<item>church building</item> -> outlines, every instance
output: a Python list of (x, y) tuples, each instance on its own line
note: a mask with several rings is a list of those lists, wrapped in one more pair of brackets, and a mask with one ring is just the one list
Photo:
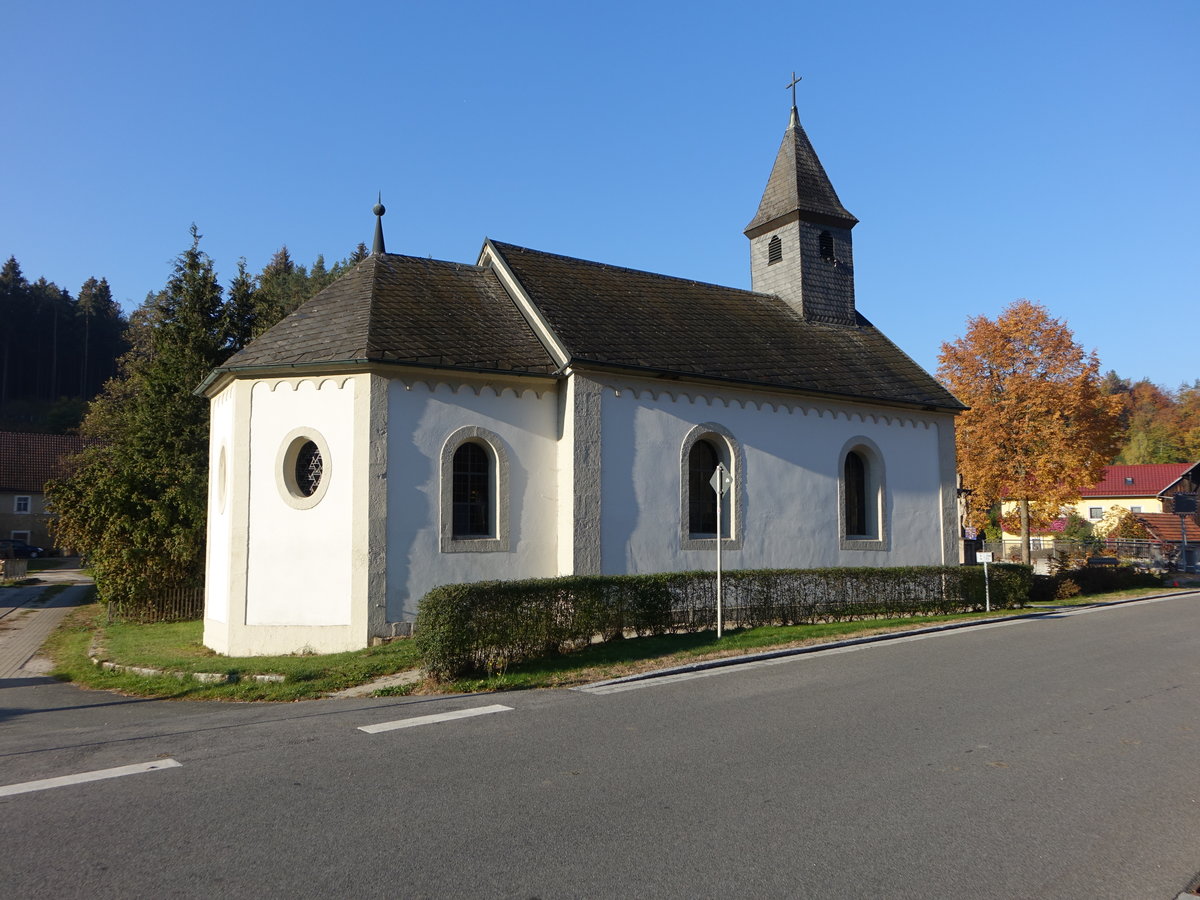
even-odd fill
[[(756, 214), (744, 231), (750, 245), (751, 290), (723, 287), (486, 240), (472, 265), (386, 253), (379, 218), (373, 254), (215, 370), (200, 388), (212, 403), (204, 643), (229, 655), (344, 651), (410, 628), (425, 592), (448, 583), (590, 574), (647, 573), (710, 568), (718, 532), (728, 569), (958, 564), (954, 421), (964, 406), (867, 321), (855, 306), (852, 232), (857, 219), (842, 205), (801, 125), (795, 106)], [(711, 480), (720, 464), (732, 477), (719, 517)]]

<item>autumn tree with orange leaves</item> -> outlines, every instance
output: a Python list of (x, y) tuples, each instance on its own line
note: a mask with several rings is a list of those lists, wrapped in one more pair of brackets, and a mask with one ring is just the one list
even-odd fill
[(1062, 507), (1079, 499), (1081, 489), (1098, 482), (1118, 447), (1121, 401), (1102, 390), (1097, 354), (1084, 352), (1065, 322), (1052, 318), (1043, 306), (1023, 299), (1008, 305), (994, 321), (982, 316), (969, 318), (966, 335), (940, 348), (938, 375), (948, 388), (970, 409), (959, 417), (956, 430), (958, 466), (967, 486), (974, 491), (968, 523), (982, 528), (990, 508), (1003, 499), (1019, 502), (1023, 562), (1030, 562), (1030, 523), (1045, 523), (1059, 515)]

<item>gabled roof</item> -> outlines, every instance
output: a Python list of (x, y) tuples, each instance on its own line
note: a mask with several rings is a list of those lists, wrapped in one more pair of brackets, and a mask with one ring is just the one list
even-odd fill
[(496, 251), (551, 329), (561, 340), (574, 365), (584, 363), (646, 370), (662, 375), (702, 377), (763, 386), (960, 410), (964, 408), (952, 395), (860, 315), (856, 327), (807, 322), (792, 306), (775, 296), (596, 263), (493, 241), (488, 244)]
[(15, 432), (0, 432), (0, 491), (38, 493), (43, 492), (48, 481), (66, 474), (62, 464), (65, 458), (81, 452), (85, 442), (78, 436)]
[(252, 367), (354, 362), (385, 362), (506, 372), (541, 374), (553, 372), (555, 365), (492, 271), (477, 266), (390, 254), (371, 255), (228, 360), (218, 371)]
[[(1136, 519), (1146, 526), (1154, 539), (1169, 543), (1181, 543), (1181, 535), (1180, 516), (1167, 513), (1141, 513), (1133, 515)], [(1200, 544), (1200, 526), (1190, 516), (1183, 519), (1185, 524), (1188, 544)]]
[(1184, 464), (1111, 465), (1106, 467), (1104, 478), (1096, 485), (1081, 491), (1081, 498), (1132, 497), (1155, 497), (1173, 485), (1191, 470), (1196, 468), (1200, 463)]
[(792, 213), (798, 213), (801, 219), (828, 223), (850, 228), (858, 221), (841, 203), (811, 143), (799, 121), (797, 110), (793, 105), (789, 125), (781, 144), (757, 213), (744, 231), (748, 234)]

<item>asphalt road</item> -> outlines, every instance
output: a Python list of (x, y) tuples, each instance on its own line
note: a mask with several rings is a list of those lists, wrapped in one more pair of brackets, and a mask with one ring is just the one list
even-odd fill
[[(1200, 867), (1200, 595), (1192, 595), (874, 645), (598, 695), (574, 691), (380, 700), (334, 700), (275, 706), (138, 701), (32, 679), (0, 682), (0, 786), (155, 761), (177, 767), (0, 796), (0, 897), (602, 897), (1175, 898)], [(496, 705), (508, 710), (372, 734), (359, 727)]]

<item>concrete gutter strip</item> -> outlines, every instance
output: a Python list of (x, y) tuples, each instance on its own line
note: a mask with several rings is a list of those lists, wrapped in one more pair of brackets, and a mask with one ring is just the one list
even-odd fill
[(1181, 596), (1187, 592), (1150, 595), (1107, 602), (1070, 606), (1051, 607), (1017, 615), (1002, 616), (958, 622), (805, 646), (706, 660), (675, 667), (660, 669), (573, 687), (571, 690), (584, 690), (657, 678), (698, 672), (756, 662), (822, 652), (856, 646), (891, 641), (915, 636), (933, 634), (992, 624), (1049, 617), (1063, 612), (1122, 605), (1149, 600)]

